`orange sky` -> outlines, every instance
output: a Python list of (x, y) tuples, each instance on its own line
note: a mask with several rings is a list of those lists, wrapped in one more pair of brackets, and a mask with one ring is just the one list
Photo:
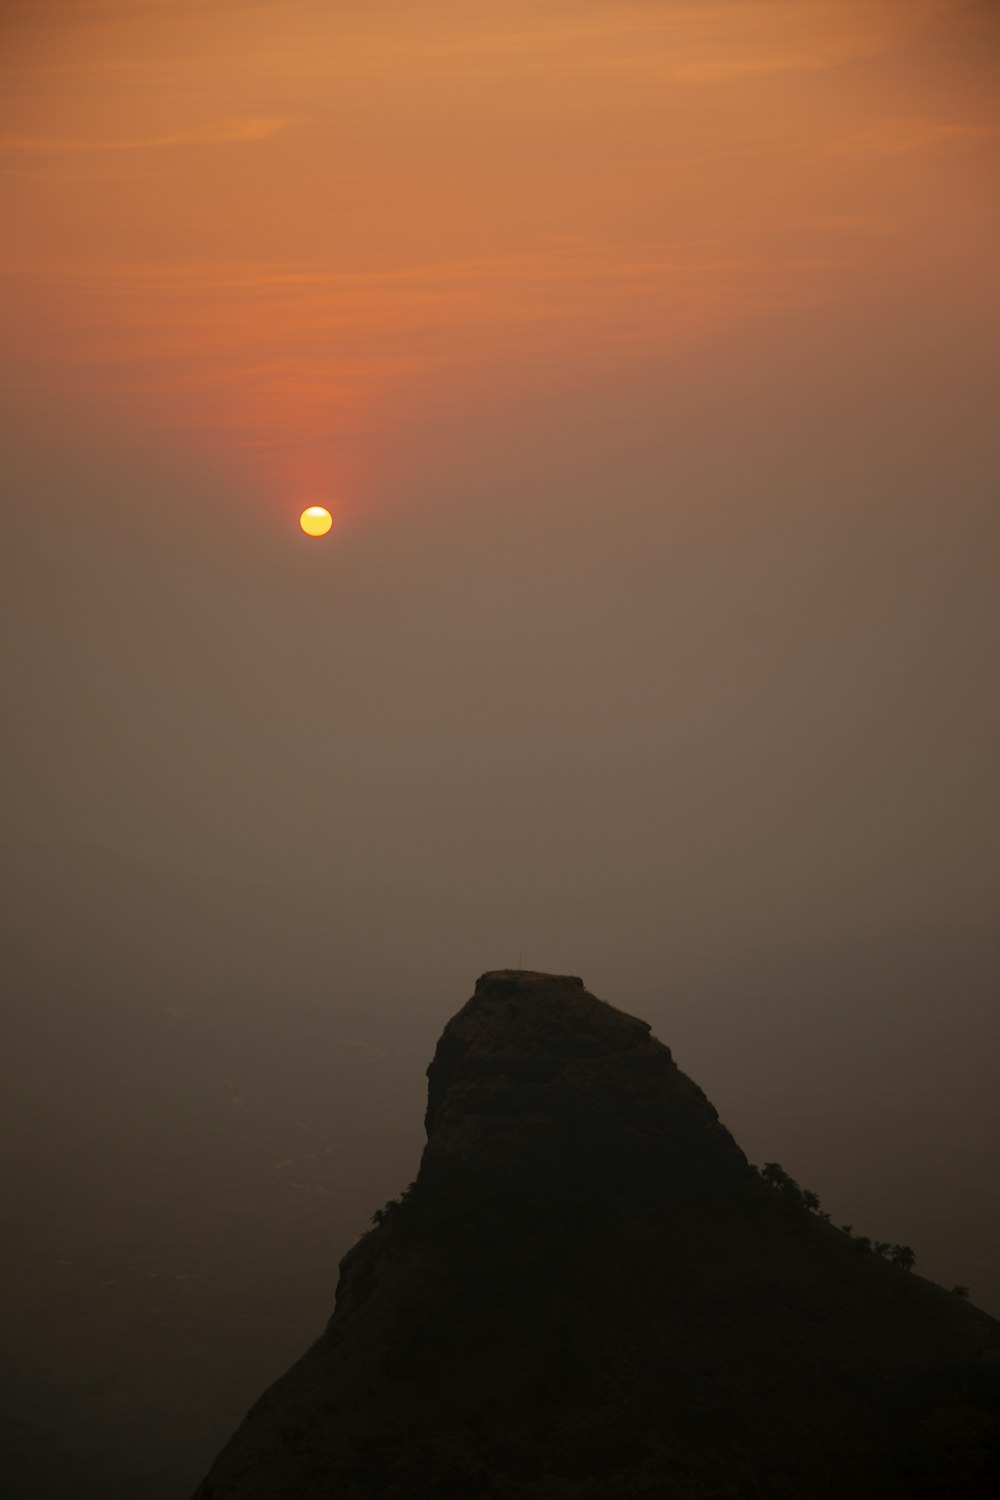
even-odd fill
[(539, 0), (534, 3), (321, 3), (317, 0), (43, 0), (5, 8), (0, 153), (8, 220), (4, 257), (16, 429), (56, 426), (100, 442), (126, 427), (234, 467), (248, 486), (282, 495), (289, 487), (386, 489), (384, 452), (430, 402), (541, 379), (548, 388), (635, 358), (711, 362), (721, 337), (764, 341), (785, 317), (827, 307), (835, 324), (881, 285), (930, 273), (951, 297), (988, 276), (1000, 127), (991, 62), (998, 42), (990, 6), (947, 0)]

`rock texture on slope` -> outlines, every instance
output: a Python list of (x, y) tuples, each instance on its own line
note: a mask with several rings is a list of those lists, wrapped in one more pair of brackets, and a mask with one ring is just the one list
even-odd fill
[(680, 1072), (645, 1024), (598, 1001), (574, 978), (505, 971), (482, 976), (472, 1000), (447, 1024), (429, 1070), (428, 1139), (417, 1183), (343, 1259), (334, 1316), (319, 1342), (259, 1400), (198, 1491), (197, 1500), (691, 1500), (932, 1500), (993, 1500), (1000, 1492), (1000, 1324), (929, 1283), (859, 1251), (846, 1235), (790, 1204), (758, 1178), (700, 1090)]

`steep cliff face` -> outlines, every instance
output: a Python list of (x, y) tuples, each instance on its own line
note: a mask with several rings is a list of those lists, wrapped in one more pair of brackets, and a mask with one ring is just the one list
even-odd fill
[(198, 1491), (197, 1500), (448, 1500), (660, 1500), (870, 1498), (874, 1500), (986, 1500), (1000, 1491), (1000, 1325), (919, 1278), (859, 1253), (848, 1237), (785, 1201), (753, 1172), (700, 1089), (682, 1074), (646, 1025), (589, 996), (579, 979), (506, 971), (483, 975), (470, 1002), (447, 1024), (428, 1072), (427, 1144), (417, 1182), (342, 1262), (336, 1309), (324, 1336), (255, 1406)]
[(669, 1049), (650, 1036), (649, 1026), (592, 997), (578, 978), (519, 972), (496, 972), (480, 977), (472, 1000), (447, 1024), (428, 1072), (427, 1145), (421, 1168), (421, 1184), (469, 1192), (479, 1185), (488, 1191), (576, 1200), (595, 1210), (601, 1205), (618, 1205), (638, 1189), (644, 1202), (675, 1197), (708, 1199), (733, 1190), (750, 1176), (746, 1160), (702, 1092), (675, 1067)]

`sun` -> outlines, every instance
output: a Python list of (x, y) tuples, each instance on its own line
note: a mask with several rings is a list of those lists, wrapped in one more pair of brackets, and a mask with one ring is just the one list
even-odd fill
[(318, 538), (327, 534), (331, 529), (333, 522), (331, 514), (324, 506), (313, 505), (306, 508), (300, 515), (299, 522), (302, 531), (311, 537)]

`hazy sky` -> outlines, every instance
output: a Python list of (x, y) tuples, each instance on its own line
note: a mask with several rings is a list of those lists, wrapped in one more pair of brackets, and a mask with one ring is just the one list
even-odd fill
[[(1000, 577), (1000, 6), (951, 0), (5, 0), (0, 12), (1, 253), (7, 923), (13, 938), (12, 1028), (0, 1101), (10, 1126), (4, 1180), (17, 1229), (0, 1280), (13, 1294), (13, 1399), (27, 1414), (27, 1469), (49, 1454), (50, 1500), (91, 1460), (94, 1493), (167, 1499), (189, 1488), (249, 1402), (308, 1343), (332, 1309), (337, 1257), (418, 1164), (426, 1061), (480, 971), (506, 965), (580, 974), (595, 993), (651, 1022), (756, 1162), (776, 1159), (863, 1233), (914, 1245), (921, 1271), (1000, 1313), (996, 1168), (1000, 963)], [(297, 511), (321, 500), (337, 517), (327, 541), (300, 535)]]
[[(272, 953), (296, 983), (363, 988), (377, 1041), (415, 1007), (423, 1019), (414, 1072), (482, 969), (510, 964), (578, 973), (601, 996), (650, 1018), (747, 1147), (875, 1209), (894, 1183), (899, 1238), (961, 1178), (938, 1237), (940, 1274), (976, 1282), (997, 1259), (980, 1196), (994, 1141), (1000, 754), (997, 393), (1000, 358), (1000, 10), (988, 0), (439, 0), (7, 0), (0, 23), (4, 232), (5, 641), (11, 840), (108, 848), (182, 875), (256, 882), (310, 903), (314, 949)], [(296, 516), (316, 500), (336, 515), (328, 540), (305, 541)], [(969, 1258), (951, 1269), (949, 1232)]]

